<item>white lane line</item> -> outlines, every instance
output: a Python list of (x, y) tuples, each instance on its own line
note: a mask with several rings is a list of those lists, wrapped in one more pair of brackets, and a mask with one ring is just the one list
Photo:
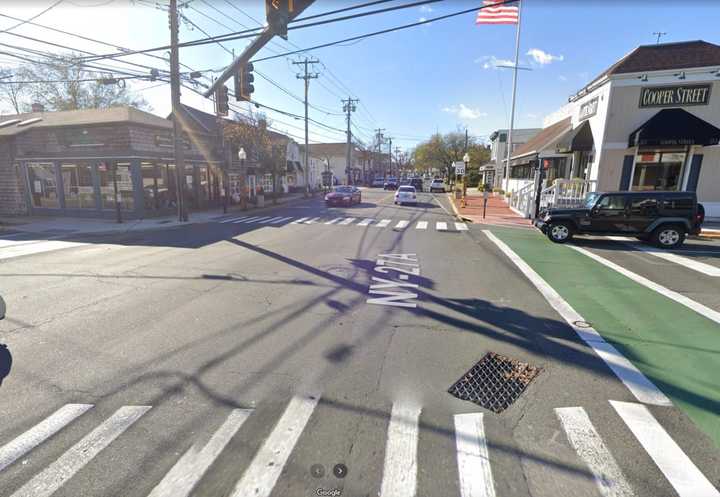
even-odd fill
[(222, 425), (212, 436), (208, 442), (202, 449), (195, 445), (188, 449), (163, 479), (152, 491), (148, 497), (187, 497), (191, 493), (206, 471), (251, 414), (253, 410), (243, 409), (234, 409)]
[(242, 218), (240, 218), (231, 222), (234, 224), (251, 222), (260, 218), (260, 216), (254, 216), (247, 218), (248, 217)]
[(278, 220), (282, 218), (282, 216), (275, 216), (277, 217), (272, 217), (259, 221), (260, 224), (267, 224)]
[(247, 218), (249, 216), (243, 216), (241, 217), (235, 217), (227, 219), (221, 220), (220, 223), (230, 223), (240, 221)]
[(344, 219), (340, 222), (337, 224), (342, 225), (348, 225), (354, 222), (356, 218), (352, 217), (349, 217)]
[(373, 226), (380, 228), (384, 228), (388, 226), (391, 222), (391, 219), (383, 219), (376, 224)]
[(455, 433), (461, 497), (496, 497), (484, 428), (482, 413), (454, 414)]
[(294, 447), (306, 425), (319, 400), (319, 394), (309, 396), (299, 397), (293, 397), (285, 411), (273, 430), (255, 456), (252, 462), (234, 488), (231, 497), (266, 497), (270, 495)]
[(401, 220), (397, 222), (393, 229), (399, 230), (404, 229), (409, 225), (409, 221), (405, 220)]
[(580, 407), (554, 408), (571, 445), (590, 470), (593, 475), (600, 493), (605, 497), (632, 497), (634, 494), (617, 463), (592, 424), (584, 409)]
[(456, 222), (454, 223), (456, 230), (460, 231), (464, 231), (468, 230), (468, 228), (466, 224), (464, 223)]
[(671, 406), (671, 401), (625, 357), (612, 345), (606, 342), (598, 332), (592, 327), (580, 327), (575, 323), (584, 323), (585, 319), (578, 313), (542, 278), (509, 247), (488, 230), (482, 232), (508, 257), (539, 291), (550, 305), (562, 316), (568, 324), (593, 350), (607, 365), (625, 385), (639, 401), (649, 404)]
[(303, 225), (304, 224), (313, 224), (321, 220), (321, 217), (315, 217), (304, 221)]
[(439, 231), (447, 231), (448, 227), (446, 222), (442, 222), (438, 221), (437, 223), (436, 221), (436, 230)]
[(78, 442), (44, 470), (29, 481), (14, 493), (10, 497), (48, 497), (56, 491), (69, 479), (89, 462), (101, 451), (111, 443), (149, 410), (152, 406), (124, 406), (119, 409), (108, 419)]
[(373, 221), (375, 219), (371, 218), (365, 218), (356, 225), (359, 226), (366, 226), (370, 225)]
[(382, 482), (379, 497), (415, 497), (416, 488), (417, 462), (418, 422), (421, 409), (415, 406), (398, 403), (394, 403), (392, 410), (391, 417), (388, 428)]
[(669, 289), (624, 268), (594, 253), (580, 247), (569, 245), (569, 247), (618, 272), (636, 282), (662, 295), (683, 305), (705, 317), (714, 321), (720, 325), (720, 312), (716, 311), (693, 300), (679, 293)]
[(702, 262), (693, 260), (674, 253), (657, 248), (646, 247), (632, 241), (626, 237), (610, 236), (609, 239), (622, 242), (634, 249), (677, 264), (709, 276), (716, 277), (720, 277), (720, 267), (716, 267)]
[(418, 223), (417, 221), (416, 228), (418, 230), (426, 230), (428, 226), (428, 222), (426, 221), (419, 221)]
[(302, 217), (292, 222), (291, 224), (299, 224), (303, 223), (309, 219), (311, 218), (307, 217)]
[(28, 244), (22, 244), (5, 247), (0, 250), (0, 260), (9, 259), (22, 256), (36, 254), (70, 248), (89, 245), (86, 243), (72, 242), (56, 240), (44, 240), (36, 243)]
[(1, 471), (28, 452), (58, 432), (75, 419), (94, 406), (90, 404), (67, 404), (39, 423), (0, 448), (0, 471)]
[(720, 497), (720, 493), (693, 463), (683, 451), (656, 420), (645, 406), (634, 403), (610, 401), (611, 404), (673, 487), (680, 497)]
[(328, 221), (323, 224), (328, 225), (334, 224), (339, 221), (343, 219), (344, 218), (335, 218), (333, 219)]
[(286, 217), (282, 217), (274, 221), (271, 221), (270, 224), (279, 224), (287, 221), (293, 218), (291, 217), (293, 216), (290, 216)]

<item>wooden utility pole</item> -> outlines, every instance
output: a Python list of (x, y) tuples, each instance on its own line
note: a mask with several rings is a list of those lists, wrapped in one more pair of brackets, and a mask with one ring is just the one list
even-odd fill
[(347, 139), (346, 162), (346, 172), (348, 179), (348, 184), (352, 184), (352, 155), (351, 112), (355, 112), (356, 108), (355, 103), (359, 103), (359, 99), (353, 99), (349, 96), (347, 100), (342, 100), (343, 106), (343, 111), (346, 112), (347, 126)]
[(309, 83), (310, 79), (315, 79), (319, 77), (319, 73), (309, 74), (308, 69), (308, 64), (315, 64), (320, 62), (316, 59), (308, 59), (307, 57), (302, 61), (296, 61), (292, 63), (295, 65), (304, 65), (304, 75), (298, 74), (297, 73), (296, 78), (304, 80), (304, 86), (305, 130), (304, 166), (305, 197), (307, 196), (309, 191), (309, 177), (308, 173), (309, 163), (309, 153), (308, 108), (308, 97)]
[(181, 122), (180, 84), (178, 35), (179, 29), (178, 23), (177, 0), (170, 0), (169, 10), (171, 39), (171, 54), (170, 58), (171, 80), (171, 95), (173, 122), (175, 168), (176, 186), (176, 199), (178, 210), (178, 221), (183, 222), (189, 221), (185, 203), (184, 143)]

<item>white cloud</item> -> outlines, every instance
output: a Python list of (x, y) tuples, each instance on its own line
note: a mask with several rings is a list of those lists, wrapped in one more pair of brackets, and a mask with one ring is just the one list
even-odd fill
[(531, 56), (535, 63), (542, 65), (546, 65), (551, 63), (555, 61), (564, 61), (564, 55), (553, 55), (540, 49), (536, 48), (531, 48), (526, 55)]
[(447, 106), (441, 109), (444, 112), (456, 114), (458, 118), (468, 120), (473, 120), (478, 119), (482, 117), (486, 117), (488, 114), (477, 109), (470, 108), (465, 105), (461, 103), (457, 106)]
[(563, 75), (559, 75), (558, 78), (561, 81), (567, 81), (568, 79), (567, 77)]
[(426, 5), (422, 5), (421, 7), (420, 5), (420, 11), (426, 13), (430, 13), (434, 11), (434, 9), (430, 6)]
[(428, 19), (424, 17), (420, 17), (419, 20), (419, 22), (424, 22)]
[(504, 59), (500, 59), (492, 55), (490, 56), (484, 56), (477, 59), (473, 62), (482, 64), (483, 69), (496, 69), (500, 66), (507, 66), (514, 67), (514, 62), (510, 60)]

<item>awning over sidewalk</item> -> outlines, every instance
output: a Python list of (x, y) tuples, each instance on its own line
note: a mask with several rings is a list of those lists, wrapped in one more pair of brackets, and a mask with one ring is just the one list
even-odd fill
[(720, 129), (690, 113), (683, 109), (671, 108), (660, 111), (629, 135), (628, 147), (641, 146), (662, 146), (695, 145), (709, 146), (720, 144)]
[(560, 153), (569, 153), (577, 151), (592, 151), (594, 144), (594, 142), (589, 121), (585, 121), (577, 127), (566, 132), (555, 142), (555, 152)]
[(519, 147), (514, 153), (511, 158), (511, 166), (526, 164), (537, 158), (541, 151), (550, 149), (555, 152), (555, 144), (564, 137), (566, 133), (572, 131), (571, 117), (568, 117), (552, 125), (545, 128), (538, 133), (527, 142)]

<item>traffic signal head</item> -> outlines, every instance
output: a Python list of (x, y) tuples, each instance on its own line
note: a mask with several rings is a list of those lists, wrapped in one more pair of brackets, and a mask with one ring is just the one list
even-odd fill
[(219, 115), (227, 116), (229, 112), (229, 105), (228, 90), (223, 83), (216, 92), (216, 108)]
[(254, 90), (253, 81), (254, 83), (254, 75), (252, 74), (253, 68), (253, 64), (249, 62), (240, 68), (240, 70), (235, 74), (234, 81), (234, 87), (236, 100), (241, 101), (251, 101), (251, 97)]
[(287, 40), (287, 28), (291, 13), (293, 10), (293, 0), (265, 0), (266, 8), (266, 20), (271, 29), (273, 34), (280, 36), (286, 40)]

